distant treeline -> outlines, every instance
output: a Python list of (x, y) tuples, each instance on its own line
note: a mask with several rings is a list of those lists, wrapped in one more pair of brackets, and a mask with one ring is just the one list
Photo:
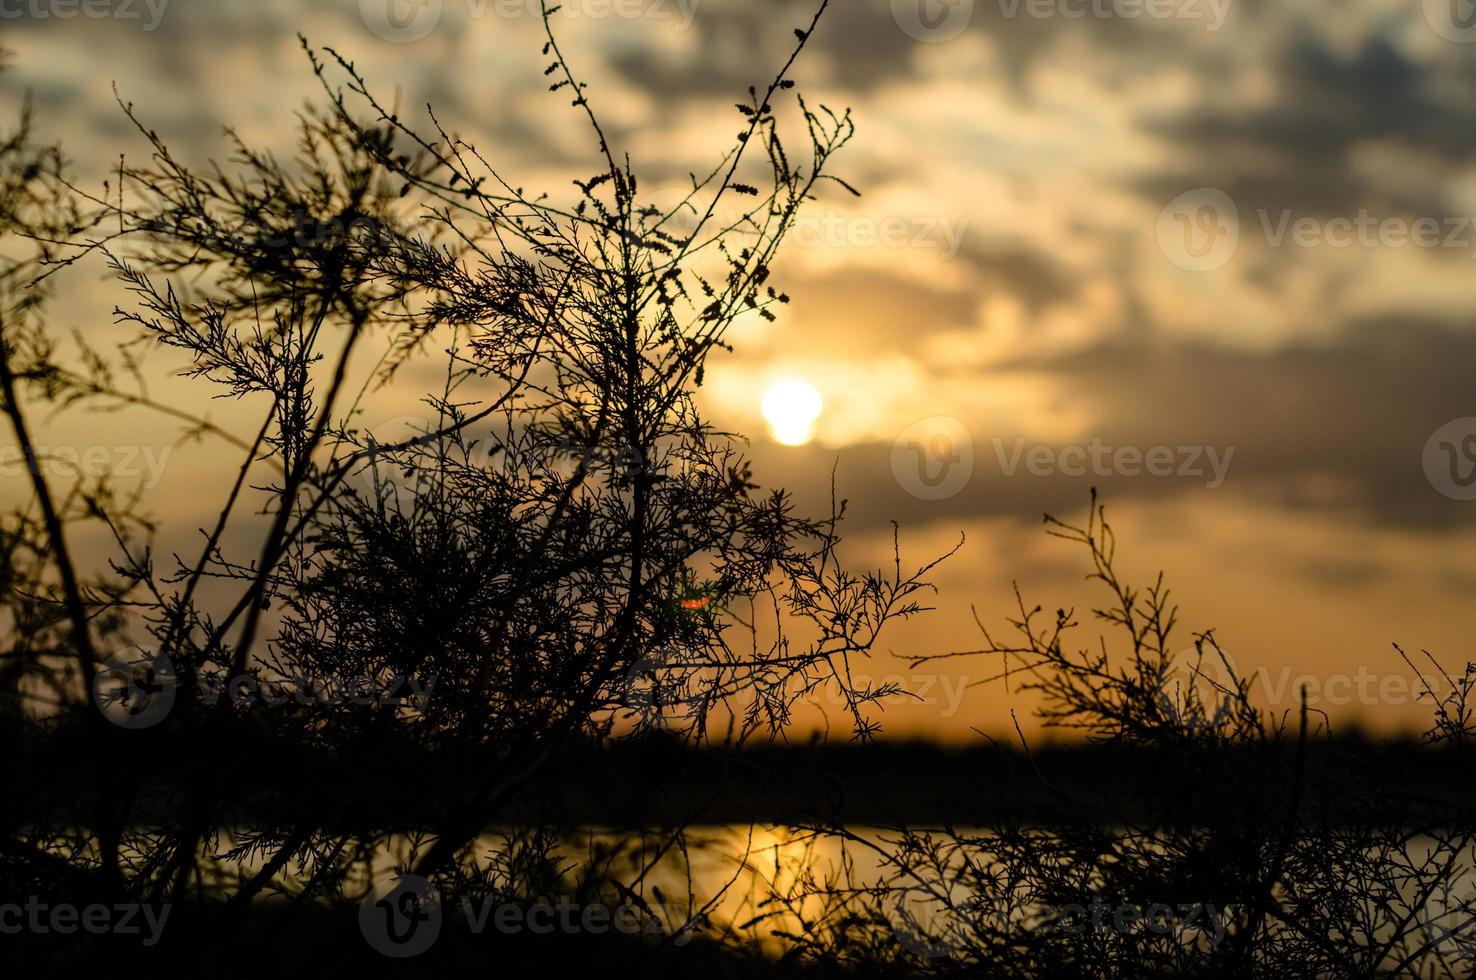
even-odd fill
[[(1076, 799), (1114, 799), (1123, 813), (1162, 816), (1168, 803), (1188, 826), (1202, 819), (1195, 801), (1214, 799), (1212, 780), (1194, 757), (1174, 748), (1120, 743), (1051, 742), (1032, 747), (1029, 755), (1002, 742), (953, 747), (924, 741), (812, 742), (727, 748), (688, 748), (675, 740), (655, 737), (580, 746), (560, 754), (505, 816), (514, 823), (528, 818), (571, 826), (790, 824), (837, 820), (851, 826), (989, 823), (1009, 819), (1048, 826), (1057, 819), (1080, 820)], [(465, 775), (497, 768), (495, 755), (438, 755), (391, 735), (348, 752), (330, 752), (275, 741), (263, 732), (226, 776), (248, 819), (287, 819), (310, 807), (326, 830), (369, 824), (406, 830), (420, 829)], [(1476, 753), (1470, 745), (1427, 746), (1414, 739), (1380, 740), (1356, 733), (1309, 742), (1309, 761), (1330, 763), (1345, 774), (1360, 774), (1372, 800), (1476, 803), (1476, 787), (1454, 774), (1472, 772)], [(0, 750), (5, 806), (23, 822), (28, 814), (65, 812), (89, 777), (79, 725), (11, 730)], [(151, 767), (146, 780), (168, 800), (170, 772), (178, 772), (201, 743), (162, 732), (129, 732), (140, 766), (163, 754), (177, 767)], [(1264, 755), (1267, 768), (1288, 762), (1296, 748), (1288, 739), (1261, 746), (1223, 746), (1222, 754)]]

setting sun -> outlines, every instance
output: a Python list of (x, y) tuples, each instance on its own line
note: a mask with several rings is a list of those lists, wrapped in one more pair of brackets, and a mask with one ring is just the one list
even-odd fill
[(813, 385), (800, 380), (787, 380), (773, 385), (764, 396), (761, 405), (762, 414), (769, 426), (772, 437), (781, 444), (789, 446), (804, 445), (813, 439), (814, 425), (823, 410), (823, 399)]

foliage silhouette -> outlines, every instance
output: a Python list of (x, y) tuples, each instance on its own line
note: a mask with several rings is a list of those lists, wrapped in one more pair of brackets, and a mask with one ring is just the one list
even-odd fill
[[(1046, 518), (1049, 532), (1087, 549), (1092, 578), (1110, 597), (1091, 617), (1123, 643), (1115, 650), (1105, 635), (1078, 646), (1073, 638), (1081, 623), (1071, 608), (1048, 614), (1020, 599), (1009, 640), (986, 631), (983, 650), (945, 656), (999, 657), (1006, 676), (1041, 696), (1040, 715), (1048, 725), (1081, 730), (1093, 741), (1121, 750), (1099, 757), (1114, 766), (1086, 786), (1054, 786), (1032, 762), (1028, 743), (1008, 787), (995, 787), (996, 797), (1056, 798), (1060, 803), (1044, 826), (1015, 809), (950, 798), (935, 808), (949, 817), (941, 828), (899, 823), (866, 836), (840, 823), (817, 822), (810, 830), (873, 857), (883, 871), (865, 880), (840, 864), (840, 874), (782, 897), (793, 907), (827, 898), (799, 942), (804, 956), (874, 966), (877, 959), (911, 959), (921, 974), (938, 976), (1143, 977), (1267, 977), (1466, 976), (1471, 972), (1476, 903), (1471, 872), (1476, 846), (1470, 803), (1447, 769), (1434, 785), (1413, 775), (1434, 746), (1464, 746), (1472, 732), (1466, 708), (1473, 667), (1435, 700), (1437, 723), (1422, 744), (1357, 754), (1331, 738), (1331, 723), (1303, 707), (1296, 717), (1269, 717), (1251, 702), (1248, 685), (1210, 631), (1195, 635), (1193, 651), (1177, 651), (1173, 638), (1178, 615), (1161, 576), (1144, 590), (1129, 585), (1115, 571), (1116, 539), (1094, 494), (1085, 527)], [(888, 931), (900, 938), (904, 953), (877, 943)]]
[[(632, 158), (608, 139), (591, 96), (547, 30), (549, 89), (586, 123), (596, 167), (565, 199), (526, 193), (430, 113), (423, 132), (378, 97), (351, 59), (301, 42), (324, 99), (301, 117), (297, 156), (287, 164), (236, 137), (226, 166), (189, 167), (126, 101), (120, 107), (152, 149), (146, 164), (124, 160), (99, 192), (76, 184), (58, 148), (37, 143), (29, 111), (0, 147), (0, 397), (29, 471), (29, 500), (0, 518), (6, 584), (0, 668), (1, 902), (145, 904), (174, 910), (160, 942), (29, 934), (0, 947), (9, 962), (159, 972), (360, 972), (383, 965), (355, 922), (373, 888), (402, 873), (439, 890), (445, 907), (573, 901), (634, 909), (645, 935), (551, 942), (449, 929), (412, 971), (431, 975), (489, 960), (527, 972), (565, 969), (806, 976), (1464, 976), (1472, 969), (1474, 828), (1465, 798), (1412, 776), (1433, 747), (1469, 747), (1474, 667), (1448, 679), (1424, 746), (1349, 752), (1312, 711), (1268, 718), (1211, 630), (1177, 646), (1177, 611), (1161, 578), (1140, 591), (1117, 575), (1115, 538), (1094, 495), (1084, 527), (1048, 519), (1050, 532), (1082, 547), (1109, 600), (1092, 618), (1126, 643), (1074, 645), (1076, 612), (1020, 605), (1009, 637), (962, 656), (1000, 657), (1001, 679), (1041, 695), (1043, 720), (1108, 748), (1109, 780), (1059, 787), (1024, 741), (988, 801), (942, 798), (943, 826), (856, 827), (817, 789), (793, 808), (792, 851), (763, 853), (751, 818), (729, 886), (751, 873), (764, 885), (738, 918), (692, 882), (708, 838), (692, 828), (741, 782), (695, 770), (713, 760), (758, 768), (749, 744), (785, 734), (795, 702), (823, 684), (840, 689), (856, 741), (870, 741), (887, 691), (854, 682), (850, 670), (893, 621), (922, 612), (933, 561), (871, 572), (850, 572), (839, 551), (844, 501), (816, 520), (755, 482), (739, 436), (714, 430), (696, 407), (707, 360), (748, 317), (772, 319), (787, 301), (771, 270), (800, 209), (822, 192), (855, 193), (829, 169), (854, 132), (849, 114), (806, 103), (788, 76), (829, 4), (823, 1), (772, 80), (737, 105), (738, 137), (675, 203), (656, 203)], [(193, 439), (235, 448), (240, 461), (196, 552), (157, 560), (149, 498), (111, 477), (60, 476), (38, 450), (36, 417), (79, 410), (159, 412)], [(578, 761), (621, 749), (688, 795), (581, 837), (562, 785)], [(100, 257), (132, 296), (114, 315), (124, 340), (106, 351), (55, 330), (47, 306), (74, 267)], [(158, 357), (182, 357), (201, 404), (220, 398), (254, 421), (248, 434), (150, 395)], [(384, 433), (368, 422), (375, 395), (409, 389), (422, 405), (407, 431)], [(433, 364), (441, 382), (427, 392), (414, 380)]]
[[(152, 149), (146, 164), (123, 160), (100, 193), (70, 181), (58, 150), (33, 147), (28, 124), (4, 148), (4, 232), (33, 253), (5, 267), (3, 378), (6, 412), (30, 459), (29, 409), (156, 409), (242, 451), (235, 478), (196, 556), (157, 562), (144, 501), (104, 480), (59, 483), (46, 465), (30, 466), (35, 500), (9, 518), (8, 721), (23, 728), (85, 722), (98, 775), (90, 793), (45, 821), (8, 822), (1, 851), (23, 892), (190, 906), (205, 921), (240, 922), (260, 901), (356, 901), (383, 871), (373, 859), (406, 839), (383, 826), (323, 827), (316, 805), (340, 790), (254, 782), (246, 800), (236, 779), (261, 744), (292, 744), (345, 756), (378, 745), (409, 746), (447, 763), (452, 777), (397, 858), (398, 869), (431, 879), (449, 895), (536, 899), (564, 880), (552, 828), (536, 823), (507, 832), (507, 860), (483, 860), (484, 830), (570, 745), (662, 731), (696, 742), (782, 732), (793, 701), (822, 682), (845, 689), (857, 737), (871, 736), (878, 693), (849, 684), (848, 658), (867, 655), (887, 622), (918, 613), (928, 568), (850, 573), (837, 554), (842, 502), (820, 521), (798, 516), (787, 494), (755, 485), (739, 439), (707, 424), (693, 402), (708, 357), (745, 316), (771, 319), (788, 298), (771, 283), (771, 263), (802, 206), (829, 185), (849, 190), (827, 167), (852, 134), (850, 115), (808, 105), (787, 76), (827, 6), (822, 2), (774, 78), (737, 107), (738, 136), (672, 210), (650, 204), (631, 158), (612, 145), (544, 13), (550, 90), (585, 118), (599, 165), (564, 204), (516, 189), (466, 140), (440, 127), (420, 134), (380, 101), (348, 58), (302, 44), (326, 100), (301, 118), (297, 158), (286, 164), (235, 136), (230, 164), (201, 171), (181, 161), (126, 101), (120, 107)], [(78, 338), (69, 357), (57, 342), (42, 306), (59, 275), (99, 255), (133, 296), (114, 316), (127, 339), (107, 353)], [(184, 354), (201, 398), (229, 398), (260, 419), (252, 438), (148, 396), (150, 353)], [(445, 383), (425, 392), (417, 430), (386, 442), (364, 425), (365, 398), (439, 358)], [(625, 878), (582, 885), (644, 906), (644, 868)], [(181, 923), (160, 943), (162, 962), (189, 962), (198, 939)], [(113, 550), (104, 567), (83, 566), (77, 540), (101, 527)], [(414, 773), (384, 773), (379, 793), (416, 793)], [(799, 157), (781, 139), (781, 118), (792, 115), (803, 138)], [(331, 692), (345, 678), (373, 693), (366, 704)], [(682, 853), (682, 827), (662, 836), (659, 849)], [(246, 532), (257, 540), (252, 554), (227, 546)], [(701, 921), (699, 902), (672, 929)], [(424, 696), (394, 696), (408, 682)]]

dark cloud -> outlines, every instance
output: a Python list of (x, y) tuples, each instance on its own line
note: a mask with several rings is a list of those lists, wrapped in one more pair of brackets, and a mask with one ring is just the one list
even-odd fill
[[(615, 51), (610, 62), (625, 79), (665, 98), (695, 100), (727, 94), (765, 82), (793, 45), (792, 29), (807, 25), (819, 3), (814, 0), (700, 0), (693, 25), (698, 53), (681, 61), (651, 57), (647, 50)], [(1029, 68), (1063, 44), (1084, 41), (1107, 56), (1094, 66), (1107, 86), (1128, 80), (1150, 66), (1182, 64), (1184, 33), (1203, 30), (1194, 22), (1162, 23), (1134, 17), (1082, 18), (1030, 15), (1029, 0), (973, 0), (967, 27), (959, 37), (985, 40), (992, 46), (1007, 79), (1015, 86), (1014, 97), (1026, 95)], [(813, 54), (824, 58), (828, 84), (862, 96), (918, 76), (918, 57), (934, 48), (901, 28), (892, 0), (845, 0), (832, 3), (809, 45)], [(1249, 21), (1264, 5), (1232, 0), (1237, 16)], [(899, 0), (900, 4), (929, 2), (933, 0)], [(1084, 5), (1078, 2), (1067, 5), (1074, 11)], [(1220, 61), (1211, 54), (1208, 64)]]
[(794, 304), (783, 322), (796, 325), (775, 338), (771, 352), (784, 356), (828, 360), (840, 353), (851, 359), (862, 348), (879, 356), (895, 352), (917, 354), (920, 340), (941, 333), (975, 328), (981, 298), (998, 291), (1019, 301), (1032, 314), (1075, 297), (1078, 285), (1050, 258), (1020, 246), (966, 246), (951, 262), (962, 263), (968, 271), (968, 285), (949, 289), (918, 276), (869, 267), (845, 266), (800, 277), (780, 275), (780, 285), (793, 295)]
[(1435, 157), (1453, 168), (1465, 165), (1476, 148), (1476, 76), (1469, 60), (1439, 74), (1412, 59), (1386, 38), (1374, 35), (1352, 54), (1341, 55), (1319, 36), (1301, 32), (1273, 59), (1275, 96), (1253, 108), (1217, 105), (1197, 108), (1178, 118), (1151, 123), (1150, 129), (1193, 148), (1200, 161), (1192, 172), (1154, 175), (1145, 182), (1155, 197), (1167, 198), (1188, 186), (1215, 186), (1227, 192), (1243, 208), (1291, 209), (1316, 215), (1346, 215), (1360, 208), (1395, 208), (1436, 214), (1449, 205), (1440, 186), (1430, 187), (1421, 199), (1410, 200), (1403, 192), (1353, 170), (1351, 156), (1356, 146), (1383, 140)]
[[(880, 271), (849, 267), (806, 277), (793, 285), (794, 305), (781, 324), (794, 324), (774, 340), (774, 353), (826, 360), (841, 354), (852, 357), (861, 349), (878, 353), (897, 350), (913, 350), (922, 336), (967, 325), (975, 315), (975, 300), (972, 291), (947, 292), (915, 279)], [(780, 277), (784, 289), (792, 288), (788, 279)]]
[(1005, 290), (1020, 301), (1031, 311), (1038, 311), (1053, 304), (1068, 301), (1077, 294), (1077, 283), (1053, 258), (1023, 246), (998, 245), (994, 246), (966, 245), (960, 254), (961, 260), (970, 264), (975, 274), (976, 288), (980, 291)]

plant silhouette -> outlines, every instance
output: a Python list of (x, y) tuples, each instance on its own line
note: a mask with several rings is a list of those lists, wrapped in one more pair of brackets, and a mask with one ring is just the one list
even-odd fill
[[(832, 820), (809, 829), (874, 858), (882, 872), (868, 881), (846, 873), (782, 897), (825, 906), (800, 945), (814, 959), (856, 959), (860, 969), (900, 960), (924, 975), (1312, 977), (1469, 976), (1476, 897), (1470, 883), (1476, 848), (1470, 800), (1453, 777), (1465, 755), (1438, 755), (1469, 741), (1472, 666), (1441, 695), (1427, 688), (1437, 721), (1420, 745), (1361, 752), (1332, 738), (1331, 723), (1306, 707), (1289, 716), (1269, 716), (1251, 702), (1250, 687), (1210, 630), (1194, 636), (1191, 651), (1174, 642), (1178, 613), (1161, 576), (1145, 589), (1130, 585), (1116, 570), (1117, 541), (1094, 492), (1084, 526), (1046, 518), (1048, 532), (1086, 549), (1089, 575), (1109, 597), (1090, 617), (1108, 632), (1083, 643), (1074, 639), (1083, 624), (1074, 609), (1047, 611), (1020, 598), (1008, 639), (985, 629), (983, 650), (943, 656), (999, 658), (1000, 675), (1039, 695), (1044, 722), (1086, 733), (1106, 767), (1084, 789), (1043, 773), (1025, 737), (1008, 763), (1007, 783), (982, 801), (966, 786), (940, 796), (933, 809), (949, 817), (942, 829), (900, 822), (865, 835)], [(1042, 799), (1051, 819), (1043, 822), (998, 799)], [(889, 931), (903, 940), (878, 952), (877, 937)], [(1436, 781), (1417, 778), (1422, 763), (1438, 765)]]
[[(737, 136), (673, 209), (649, 204), (632, 158), (610, 143), (586, 89), (549, 28), (544, 49), (551, 94), (586, 121), (597, 168), (562, 201), (519, 191), (468, 141), (440, 127), (419, 133), (381, 102), (348, 58), (302, 45), (325, 99), (301, 121), (298, 158), (286, 164), (234, 137), (231, 163), (204, 171), (185, 165), (126, 101), (119, 106), (152, 148), (146, 164), (123, 160), (101, 193), (73, 184), (56, 149), (33, 147), (29, 119), (4, 148), (4, 232), (33, 253), (5, 267), (4, 395), (13, 430), (30, 457), (30, 407), (159, 410), (187, 423), (189, 437), (231, 442), (242, 453), (236, 477), (196, 556), (157, 562), (145, 500), (104, 480), (59, 487), (46, 466), (31, 466), (34, 500), (7, 527), (13, 650), (6, 651), (8, 722), (35, 721), (25, 694), (40, 685), (51, 694), (50, 734), (82, 721), (97, 777), (62, 814), (10, 822), (5, 853), (23, 877), (112, 899), (182, 904), (209, 894), (200, 915), (244, 916), (254, 899), (339, 900), (363, 893), (366, 858), (403, 830), (415, 836), (400, 866), (455, 892), (536, 897), (553, 859), (554, 836), (536, 822), (515, 832), (529, 869), (477, 865), (478, 840), (570, 746), (652, 732), (702, 743), (718, 720), (729, 743), (784, 729), (792, 701), (822, 681), (848, 686), (847, 658), (867, 654), (887, 622), (917, 613), (927, 568), (854, 575), (838, 559), (840, 505), (820, 521), (798, 516), (787, 494), (757, 486), (738, 439), (707, 424), (693, 402), (709, 356), (744, 317), (771, 319), (788, 298), (772, 282), (771, 263), (802, 207), (827, 188), (851, 192), (828, 168), (853, 133), (850, 116), (806, 103), (788, 76), (825, 7), (823, 2), (772, 79), (736, 106)], [(133, 296), (114, 316), (128, 338), (111, 353), (83, 344), (64, 354), (45, 318), (45, 299), (66, 268), (100, 255)], [(260, 420), (249, 439), (147, 395), (149, 352), (182, 353), (202, 398), (231, 398)], [(440, 388), (417, 393), (423, 416), (416, 430), (386, 442), (363, 425), (366, 394), (401, 381), (406, 364), (442, 361)], [(276, 778), (247, 778), (273, 746), (343, 761), (343, 772), (304, 794), (278, 764)], [(437, 786), (419, 787), (414, 773), (386, 771), (364, 788), (374, 757), (438, 760)], [(77, 561), (82, 529), (104, 528), (114, 552), (101, 569)], [(398, 824), (353, 806), (378, 793), (424, 802), (388, 806)], [(870, 735), (872, 692), (851, 691), (855, 732)], [(143, 707), (161, 692), (159, 664), (177, 697), (162, 721)], [(779, 136), (781, 115), (793, 114), (805, 138), (797, 154)], [(789, 624), (766, 635), (755, 625), (765, 615), (813, 627), (800, 639)], [(227, 546), (246, 522), (257, 544), (246, 554)], [(86, 698), (119, 709), (115, 731)], [(365, 697), (331, 696), (349, 678)], [(666, 691), (652, 710), (642, 684)], [(636, 896), (639, 878), (614, 884)]]
[[(890, 567), (858, 573), (841, 558), (844, 500), (814, 518), (752, 471), (741, 435), (719, 431), (698, 410), (708, 360), (753, 320), (777, 320), (788, 300), (773, 271), (787, 236), (810, 201), (857, 192), (832, 171), (854, 131), (850, 114), (807, 102), (790, 77), (829, 5), (822, 0), (769, 81), (735, 104), (736, 137), (671, 202), (652, 192), (640, 146), (617, 146), (543, 7), (549, 107), (582, 120), (591, 163), (569, 191), (532, 194), (428, 109), (422, 126), (384, 100), (348, 55), (300, 42), (322, 96), (301, 115), (295, 158), (284, 162), (230, 132), (231, 159), (202, 169), (183, 161), (124, 98), (118, 109), (151, 149), (145, 162), (123, 158), (100, 189), (81, 185), (27, 110), (0, 145), (0, 399), (27, 470), (27, 499), (0, 516), (5, 629), (0, 646), (0, 906), (146, 911), (150, 937), (37, 930), (0, 936), (0, 958), (17, 966), (163, 974), (364, 973), (395, 957), (425, 976), (487, 963), (531, 976), (597, 968), (651, 975), (1154, 977), (1469, 975), (1472, 966), (1476, 828), (1456, 771), (1470, 762), (1472, 666), (1431, 697), (1435, 722), (1421, 745), (1352, 752), (1313, 710), (1268, 717), (1211, 630), (1178, 642), (1178, 615), (1162, 578), (1139, 590), (1116, 572), (1116, 540), (1094, 493), (1083, 527), (1047, 518), (1050, 532), (1083, 548), (1108, 601), (1091, 618), (1120, 641), (1077, 644), (1078, 614), (1019, 603), (1011, 634), (967, 655), (1000, 658), (1000, 676), (1039, 696), (1043, 721), (1081, 736), (1111, 764), (1084, 787), (1057, 785), (1031, 746), (1001, 747), (1002, 785), (937, 787), (936, 825), (861, 826), (844, 816), (845, 782), (809, 779), (786, 816), (796, 850), (764, 849), (759, 805), (777, 806), (761, 750), (784, 743), (796, 702), (823, 686), (839, 690), (857, 753), (870, 752), (891, 687), (855, 682), (851, 662), (871, 655), (889, 625), (925, 611), (937, 558), (905, 565), (897, 534)], [(152, 413), (238, 460), (192, 551), (157, 554), (163, 502), (115, 477), (60, 473), (38, 444), (38, 420), (82, 411)], [(109, 346), (57, 329), (53, 305), (67, 278), (100, 261), (126, 290)], [(630, 913), (632, 930), (558, 937), (468, 927), (496, 903), (532, 915), (555, 904)], [(710, 841), (701, 822), (741, 811), (737, 869), (713, 895), (693, 883)], [(229, 424), (150, 393), (173, 357), (200, 405), (229, 404)], [(577, 774), (604, 767), (642, 800), (578, 799)], [(375, 424), (374, 406), (398, 396), (418, 406), (392, 431)], [(763, 883), (736, 917), (724, 900), (743, 873)], [(1432, 759), (1447, 767), (1435, 789), (1417, 775)]]

